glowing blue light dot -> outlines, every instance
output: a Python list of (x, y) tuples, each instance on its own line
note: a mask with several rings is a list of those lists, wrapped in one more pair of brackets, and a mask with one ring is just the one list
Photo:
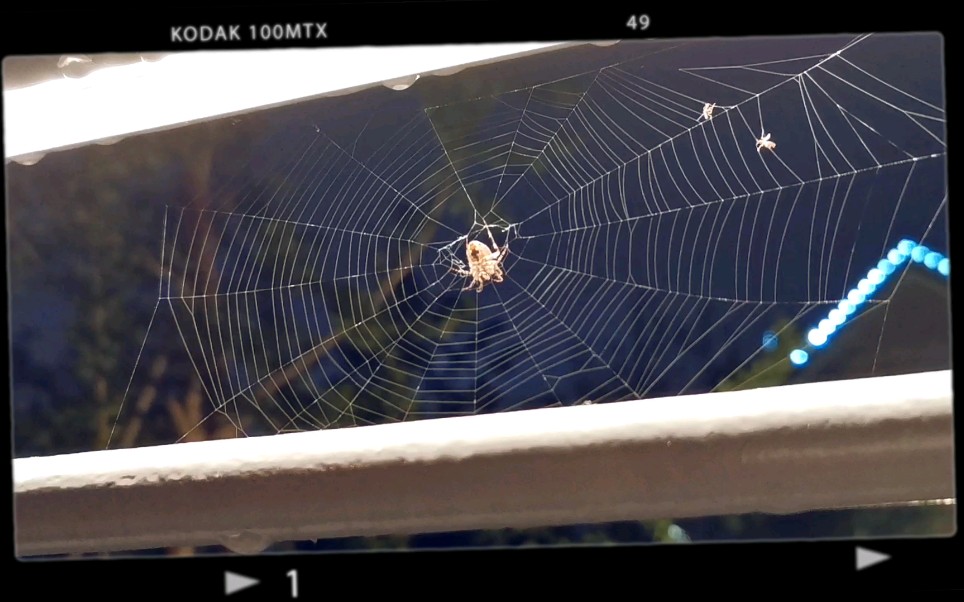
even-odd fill
[(913, 250), (916, 246), (915, 242), (908, 239), (902, 239), (896, 247), (898, 251), (905, 255), (910, 255)]
[(679, 542), (691, 542), (690, 538), (683, 528), (675, 524), (671, 524), (667, 529), (667, 535), (672, 541)]
[(866, 278), (862, 278), (858, 283), (856, 289), (865, 296), (869, 296), (876, 288), (874, 284)]
[(900, 264), (906, 259), (907, 255), (903, 253), (896, 249), (893, 249), (888, 252), (887, 256), (888, 262), (895, 266)]
[(859, 305), (865, 301), (866, 296), (857, 289), (853, 289), (848, 293), (847, 297), (853, 306)]
[(925, 257), (930, 251), (928, 247), (921, 245), (916, 247), (911, 251), (910, 255), (912, 260), (918, 263), (921, 263)]
[(827, 335), (819, 329), (813, 329), (808, 332), (807, 338), (810, 343), (815, 346), (818, 347), (824, 344), (827, 340)]
[(935, 269), (939, 263), (943, 258), (942, 254), (935, 252), (929, 252), (924, 258), (923, 262), (925, 266), (931, 269)]
[(855, 305), (849, 300), (846, 299), (841, 301), (838, 305), (839, 310), (846, 315), (850, 315), (854, 313), (856, 309)]
[(872, 268), (868, 273), (867, 278), (871, 284), (875, 285), (879, 285), (884, 281), (885, 277), (883, 272), (877, 268)]
[(830, 311), (828, 315), (828, 320), (836, 326), (838, 326), (844, 323), (846, 319), (846, 314), (839, 309), (835, 308)]
[(836, 329), (836, 325), (833, 324), (830, 320), (825, 318), (820, 321), (818, 325), (817, 329), (821, 331), (824, 335), (828, 337), (833, 334)]
[(948, 276), (950, 268), (949, 265), (949, 258), (943, 258), (938, 264), (937, 268), (938, 272), (945, 276)]
[(778, 344), (778, 339), (775, 333), (768, 331), (764, 333), (762, 340), (762, 346), (767, 350), (771, 351), (777, 348)]
[(882, 259), (877, 265), (877, 269), (881, 271), (885, 276), (889, 275), (893, 273), (895, 269), (895, 264), (888, 259)]
[(789, 357), (791, 362), (796, 365), (802, 365), (806, 363), (809, 358), (809, 354), (805, 351), (801, 349), (796, 349), (791, 352)]

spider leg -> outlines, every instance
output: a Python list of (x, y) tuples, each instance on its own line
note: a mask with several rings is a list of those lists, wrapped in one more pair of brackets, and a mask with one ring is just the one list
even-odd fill
[(489, 226), (486, 226), (486, 231), (489, 237), (493, 247), (494, 248), (498, 249), (499, 248), (492, 234)]

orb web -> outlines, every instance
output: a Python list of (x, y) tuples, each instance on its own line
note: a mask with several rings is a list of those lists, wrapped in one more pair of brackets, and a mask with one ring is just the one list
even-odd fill
[[(644, 53), (590, 70), (530, 85), (342, 126), (353, 135), (329, 134), (323, 126), (301, 126), (268, 158), (253, 160), (225, 183), (213, 206), (169, 205), (163, 229), (163, 266), (157, 311), (170, 311), (212, 416), (228, 419), (241, 434), (262, 434), (709, 391), (785, 337), (772, 326), (780, 317), (803, 330), (833, 310), (845, 316), (848, 291), (898, 240), (934, 237), (946, 209), (944, 109), (909, 77), (887, 67), (887, 36), (817, 39), (806, 53), (799, 43), (716, 41), (690, 54)], [(488, 283), (482, 292), (467, 289), (465, 243), (476, 239), (491, 246), (489, 234), (507, 248), (502, 283)], [(802, 351), (773, 362), (806, 363)], [(866, 304), (887, 304), (886, 291), (877, 291)], [(767, 133), (776, 146), (759, 148), (757, 141)]]

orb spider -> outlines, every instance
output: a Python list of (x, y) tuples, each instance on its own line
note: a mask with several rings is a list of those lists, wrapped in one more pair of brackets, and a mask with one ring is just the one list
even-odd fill
[(462, 291), (466, 291), (475, 288), (477, 293), (481, 293), (485, 285), (490, 282), (499, 283), (503, 282), (504, 273), (502, 264), (509, 251), (507, 242), (501, 249), (496, 242), (488, 226), (484, 227), (492, 244), (492, 248), (483, 242), (478, 240), (467, 241), (466, 248), (466, 256), (468, 264), (468, 269), (459, 269), (453, 268), (452, 271), (460, 276), (473, 279)]

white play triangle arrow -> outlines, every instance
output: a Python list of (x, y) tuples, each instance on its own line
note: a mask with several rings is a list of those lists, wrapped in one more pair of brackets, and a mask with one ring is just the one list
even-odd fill
[(231, 572), (225, 571), (225, 596), (229, 595), (258, 584), (259, 580)]
[(856, 547), (856, 568), (858, 571), (880, 563), (890, 559), (889, 555), (885, 554), (861, 547)]

